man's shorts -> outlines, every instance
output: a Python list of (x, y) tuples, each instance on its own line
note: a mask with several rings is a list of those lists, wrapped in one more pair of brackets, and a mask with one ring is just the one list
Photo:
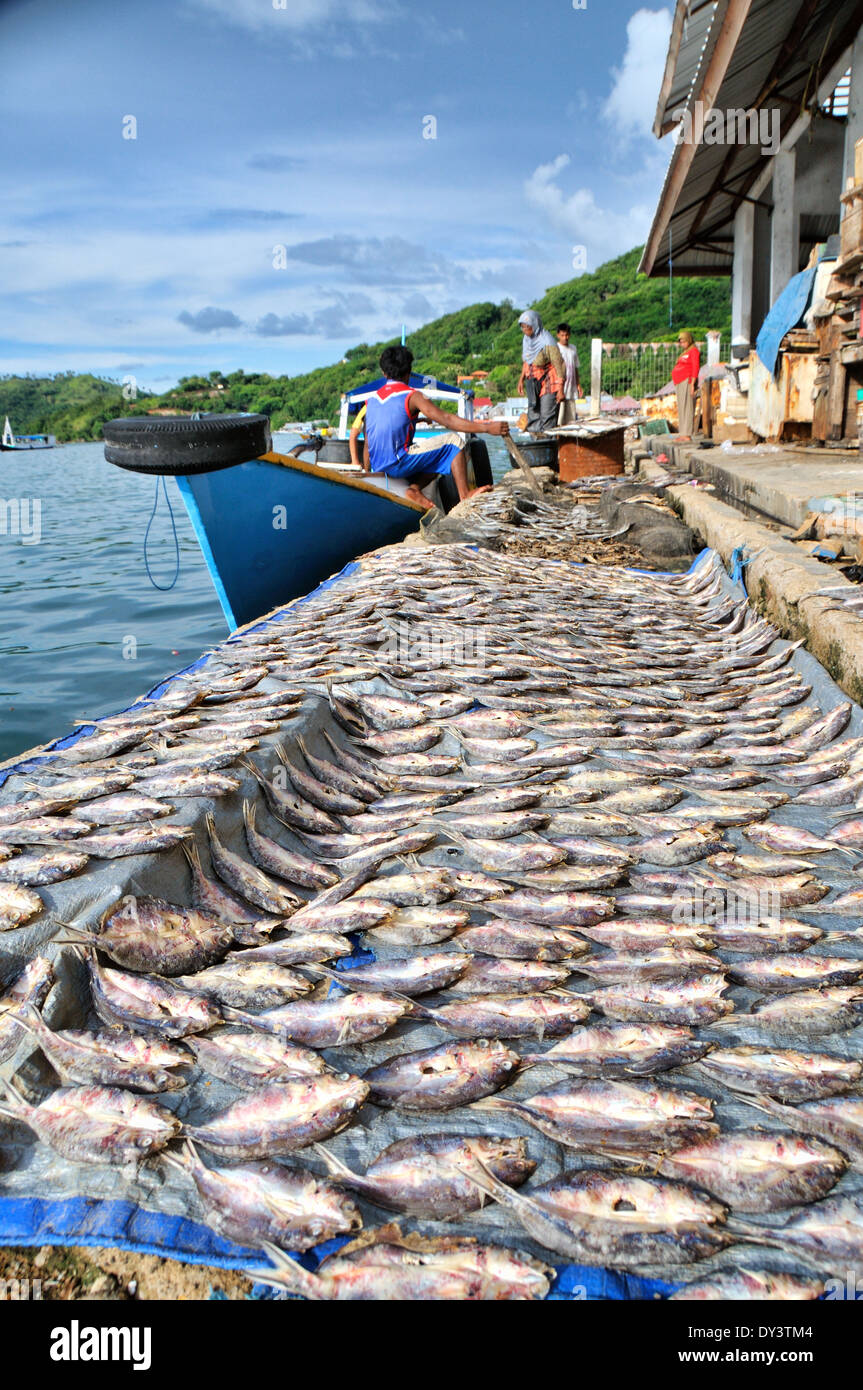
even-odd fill
[(464, 438), (458, 433), (442, 434), (415, 441), (402, 459), (377, 469), (372, 466), (372, 471), (406, 479), (424, 474), (450, 474), (453, 460), (464, 447)]

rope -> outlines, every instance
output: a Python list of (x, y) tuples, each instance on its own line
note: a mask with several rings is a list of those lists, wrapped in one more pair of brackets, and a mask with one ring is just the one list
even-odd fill
[[(156, 481), (156, 488), (153, 509), (146, 530), (143, 547), (145, 564), (147, 575), (153, 587), (161, 591), (167, 592), (173, 589), (178, 581), (180, 569), (180, 561), (179, 544), (175, 520), (167, 490), (165, 476), (157, 476)], [(148, 545), (151, 528), (159, 505), (160, 485), (168, 507), (173, 535), (175, 554), (175, 570), (173, 578), (169, 584), (164, 585), (160, 584), (155, 580), (150, 566), (148, 554)]]

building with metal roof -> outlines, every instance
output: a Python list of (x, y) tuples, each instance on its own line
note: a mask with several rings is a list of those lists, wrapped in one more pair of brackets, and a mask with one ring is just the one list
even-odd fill
[(855, 142), (863, 136), (863, 15), (862, 0), (678, 0), (654, 128), (658, 139), (674, 131), (674, 149), (640, 267), (649, 275), (732, 275), (734, 352), (745, 357), (769, 309), (793, 275), (806, 266), (813, 246), (839, 231), (840, 197), (854, 169)]

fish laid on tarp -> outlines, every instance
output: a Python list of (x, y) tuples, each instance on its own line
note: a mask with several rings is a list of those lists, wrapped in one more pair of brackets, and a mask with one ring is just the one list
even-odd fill
[(299, 1078), (257, 1088), (205, 1124), (185, 1126), (184, 1133), (198, 1144), (229, 1161), (244, 1161), (285, 1155), (334, 1135), (351, 1123), (370, 1091), (365, 1081), (344, 1073)]
[(185, 1048), (154, 1037), (148, 1037), (127, 1031), (90, 1032), (80, 1029), (53, 1030), (45, 1023), (37, 1009), (30, 1004), (20, 1014), (21, 1025), (31, 1034), (64, 1083), (86, 1086), (121, 1087), (144, 1094), (182, 1089), (189, 1079), (183, 1073), (193, 1065), (193, 1058)]
[(162, 1148), (180, 1132), (180, 1122), (170, 1111), (150, 1100), (123, 1089), (91, 1085), (57, 1089), (38, 1105), (30, 1105), (7, 1087), (0, 1094), (0, 1116), (21, 1122), (31, 1128), (43, 1142), (72, 1162), (99, 1163), (117, 1166), (133, 1165)]
[(705, 1189), (738, 1211), (752, 1213), (784, 1210), (816, 1201), (826, 1196), (842, 1176), (849, 1164), (841, 1152), (816, 1139), (785, 1134), (735, 1133), (721, 1135), (710, 1141), (680, 1150), (657, 1159), (657, 1170), (661, 1173)]
[(531, 1257), (509, 1249), (451, 1237), (429, 1239), (414, 1235), (403, 1237), (397, 1227), (383, 1228), (371, 1233), (369, 1243), (359, 1240), (327, 1257), (313, 1275), (269, 1244), (263, 1246), (272, 1265), (247, 1270), (248, 1275), (314, 1301), (487, 1301), (545, 1299), (554, 1271)]
[(164, 1160), (191, 1178), (197, 1190), (206, 1224), (224, 1239), (245, 1246), (259, 1247), (266, 1242), (277, 1243), (280, 1249), (300, 1252), (338, 1236), (351, 1234), (362, 1227), (362, 1218), (356, 1206), (340, 1188), (307, 1171), (290, 1169), (274, 1162), (249, 1163), (231, 1168), (214, 1169), (203, 1162), (191, 1142), (187, 1141), (181, 1154), (164, 1154)]
[(519, 1062), (518, 1056), (500, 1042), (481, 1039), (474, 1042), (451, 1042), (394, 1057), (364, 1073), (372, 1101), (378, 1105), (416, 1111), (453, 1109), (489, 1095), (511, 1079)]
[(10, 1058), (26, 1035), (21, 1023), (28, 1006), (41, 1008), (55, 981), (54, 966), (45, 957), (34, 956), (20, 974), (6, 982), (0, 995), (0, 1064)]

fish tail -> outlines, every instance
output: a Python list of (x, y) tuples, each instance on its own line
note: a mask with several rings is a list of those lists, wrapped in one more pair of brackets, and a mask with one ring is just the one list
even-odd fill
[(261, 1282), (268, 1283), (294, 1294), (311, 1300), (321, 1300), (327, 1298), (325, 1281), (306, 1270), (296, 1261), (275, 1246), (267, 1242), (262, 1242), (262, 1249), (271, 1262), (271, 1267), (249, 1267), (244, 1271), (247, 1275)]
[(347, 1178), (353, 1180), (358, 1176), (324, 1145), (320, 1143), (315, 1143), (311, 1146), (327, 1167), (330, 1175), (336, 1178)]
[(190, 841), (182, 841), (180, 847), (194, 873), (202, 874), (202, 868), (197, 843), (194, 839)]
[(242, 808), (244, 825), (247, 829), (254, 832), (255, 828), (255, 806), (248, 799), (244, 799)]

